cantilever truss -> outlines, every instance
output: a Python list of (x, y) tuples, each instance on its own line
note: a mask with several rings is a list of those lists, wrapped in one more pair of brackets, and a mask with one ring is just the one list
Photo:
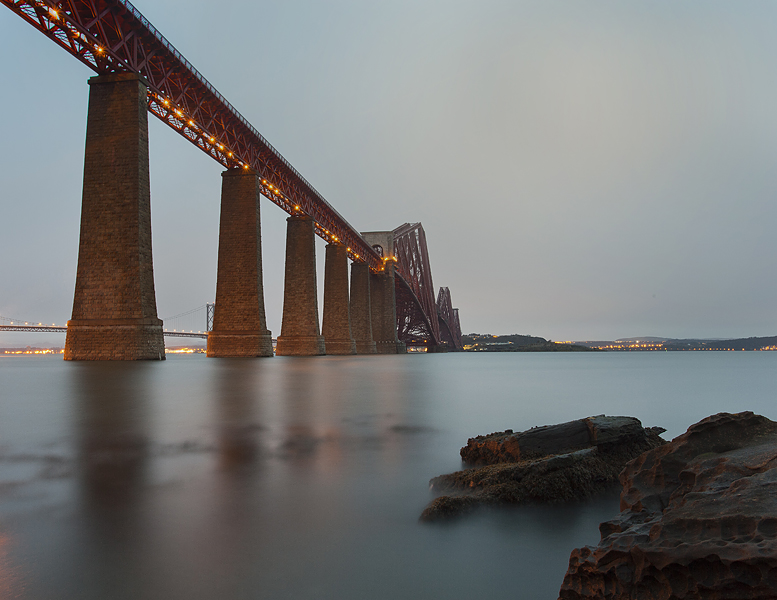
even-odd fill
[(456, 350), (462, 349), (460, 324), (458, 318), (458, 310), (452, 307), (449, 288), (441, 288), (436, 303), (425, 232), (421, 223), (407, 223), (394, 230), (394, 254), (397, 259), (397, 276), (395, 282), (398, 338), (409, 346), (435, 346), (444, 345)]
[(397, 259), (397, 272), (400, 277), (396, 278), (397, 331), (399, 339), (410, 346), (437, 346), (441, 341), (434, 295), (434, 290), (425, 234), (421, 223), (406, 223), (393, 231), (394, 237), (394, 254)]
[(261, 193), (290, 214), (306, 214), (315, 220), (317, 234), (328, 241), (346, 245), (351, 258), (368, 264), (373, 271), (381, 270), (382, 260), (366, 241), (302, 176), (154, 27), (128, 0), (0, 0), (6, 6), (65, 50), (98, 73), (134, 72), (144, 77), (148, 86), (148, 108), (150, 112), (225, 167), (254, 169), (261, 178)]
[(437, 301), (437, 313), (440, 326), (441, 340), (456, 350), (462, 350), (461, 330), (458, 313), (458, 309), (453, 308), (452, 304), (450, 291), (448, 287), (441, 287), (438, 294)]

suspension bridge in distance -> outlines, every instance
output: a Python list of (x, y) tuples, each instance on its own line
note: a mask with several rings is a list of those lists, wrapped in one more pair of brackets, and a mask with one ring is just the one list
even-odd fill
[[(11, 324), (0, 324), (0, 332), (6, 331), (29, 332), (54, 333), (67, 333), (67, 326), (48, 325), (36, 324), (38, 325), (22, 324), (15, 324), (15, 322)], [(163, 329), (163, 337), (196, 338), (207, 339), (208, 335), (207, 331), (180, 331)]]
[[(89, 88), (78, 263), (72, 315), (66, 328), (25, 325), (27, 331), (66, 330), (65, 360), (164, 360), (164, 336), (207, 337), (208, 357), (310, 356), (328, 354), (397, 354), (415, 345), (433, 352), (462, 349), (458, 310), (452, 306), (450, 290), (442, 287), (435, 297), (425, 233), (421, 223), (407, 223), (389, 231), (359, 232), (241, 115), (128, 0), (0, 0), (4, 5), (62, 49), (97, 73), (88, 81)], [(149, 112), (223, 166), (216, 293), (212, 325), (206, 333), (167, 331), (157, 315), (151, 243), (148, 119)], [(265, 197), (288, 214), (282, 323), (275, 353), (265, 317), (259, 197)], [(315, 235), (326, 241), (323, 317), (319, 322), (315, 251)]]
[[(0, 332), (5, 331), (38, 332), (56, 332), (67, 333), (67, 326), (45, 326), (9, 325), (0, 325)], [(207, 339), (208, 335), (207, 332), (180, 332), (163, 330), (163, 337), (179, 337)]]

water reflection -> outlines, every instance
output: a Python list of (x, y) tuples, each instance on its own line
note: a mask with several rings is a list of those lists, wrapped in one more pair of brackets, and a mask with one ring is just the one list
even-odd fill
[(131, 508), (140, 499), (148, 473), (149, 453), (149, 398), (144, 370), (145, 364), (117, 362), (113, 363), (88, 363), (78, 364), (74, 374), (74, 394), (78, 466), (85, 509)]
[(214, 378), (215, 386), (214, 393), (217, 429), (217, 443), (220, 469), (229, 472), (249, 467), (254, 464), (260, 453), (260, 444), (258, 438), (263, 429), (259, 418), (256, 392), (257, 382), (261, 386), (267, 373), (263, 368), (263, 361), (227, 360), (220, 361), (217, 374)]
[(140, 593), (142, 582), (130, 576), (131, 572), (144, 570), (150, 529), (146, 515), (149, 498), (149, 483), (151, 456), (149, 427), (151, 422), (148, 381), (152, 366), (144, 363), (117, 362), (113, 363), (81, 363), (72, 366), (73, 410), (76, 454), (75, 537), (71, 541), (74, 554), (63, 561), (73, 560), (79, 575), (68, 577), (66, 597), (73, 596), (75, 591), (88, 582), (90, 590), (84, 597), (128, 598)]
[[(434, 355), (422, 357), (333, 357), (239, 361), (173, 356), (163, 364), (0, 361), (0, 598), (17, 595), (26, 600), (72, 599), (86, 600), (287, 598), (406, 599), (517, 595), (527, 598), (555, 598), (572, 548), (599, 541), (598, 524), (617, 512), (617, 496), (579, 505), (487, 511), (448, 525), (427, 527), (416, 520), (429, 500), (428, 479), (460, 468), (459, 449), (471, 435), (563, 421), (581, 414), (633, 414), (647, 423), (681, 429), (711, 412), (752, 409), (777, 419), (772, 394), (777, 353), (721, 353), (714, 356), (677, 353), (672, 357), (603, 354), (569, 355)], [(26, 589), (4, 588), (13, 572), (9, 565), (20, 565)]]
[(4, 599), (17, 598), (21, 597), (24, 589), (23, 579), (20, 568), (13, 564), (9, 556), (9, 549), (11, 545), (11, 538), (4, 534), (0, 533), (0, 598)]
[(280, 445), (278, 449), (280, 456), (288, 460), (294, 465), (300, 467), (310, 466), (319, 450), (323, 440), (316, 430), (316, 423), (322, 423), (319, 413), (321, 409), (321, 398), (328, 390), (326, 383), (316, 379), (317, 366), (315, 359), (292, 359), (287, 361), (280, 400), (284, 416), (282, 420), (284, 428)]

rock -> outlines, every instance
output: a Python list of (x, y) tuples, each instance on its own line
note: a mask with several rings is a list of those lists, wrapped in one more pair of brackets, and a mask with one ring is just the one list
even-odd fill
[(680, 598), (718, 600), (777, 598), (777, 423), (751, 412), (734, 414), (721, 413), (700, 421), (670, 443), (647, 452), (628, 464), (622, 474), (621, 514), (615, 519), (600, 526), (601, 540), (598, 546), (573, 550), (559, 597), (563, 600), (648, 598), (658, 600)]
[(645, 431), (638, 419), (631, 417), (609, 417), (604, 414), (561, 424), (537, 427), (516, 434), (511, 430), (471, 438), (460, 453), (463, 461), (469, 464), (492, 464), (532, 459), (553, 454), (561, 454), (592, 446), (616, 445), (645, 438)]
[(511, 430), (470, 439), (460, 454), (468, 460), (487, 465), (436, 477), (430, 481), (432, 491), (442, 495), (431, 502), (421, 515), (421, 520), (428, 521), (451, 518), (464, 514), (481, 505), (536, 503), (556, 503), (586, 498), (618, 483), (619, 474), (625, 464), (642, 453), (665, 442), (659, 436), (661, 428), (644, 429), (638, 420), (631, 417), (608, 417), (601, 415), (563, 424), (535, 428), (515, 434)]

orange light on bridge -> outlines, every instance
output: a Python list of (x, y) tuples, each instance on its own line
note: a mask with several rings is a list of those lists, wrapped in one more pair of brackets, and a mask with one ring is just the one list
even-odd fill
[(59, 17), (58, 12), (55, 10), (51, 8), (49, 8), (49, 12), (51, 16), (55, 19), (58, 19)]
[(294, 209), (298, 211), (300, 210), (300, 207), (299, 206), (295, 206)]

